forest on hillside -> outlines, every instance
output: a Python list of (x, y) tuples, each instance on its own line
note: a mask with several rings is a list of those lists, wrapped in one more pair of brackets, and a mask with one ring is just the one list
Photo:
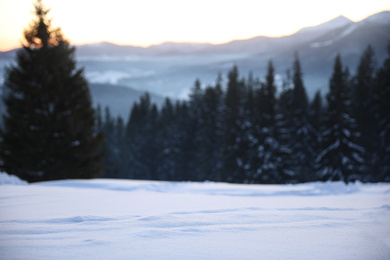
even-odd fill
[(388, 56), (383, 64), (376, 64), (374, 51), (370, 45), (362, 54), (355, 75), (351, 75), (349, 68), (343, 66), (340, 54), (335, 59), (332, 75), (330, 75), (328, 91), (323, 99), (319, 91), (312, 100), (307, 97), (299, 58), (297, 54), (283, 81), (282, 90), (278, 92), (275, 81), (275, 68), (270, 60), (264, 79), (255, 78), (251, 72), (248, 76), (240, 75), (238, 66), (234, 66), (229, 72), (226, 79), (218, 75), (215, 85), (202, 87), (200, 80), (196, 80), (188, 100), (173, 101), (167, 97), (162, 107), (152, 104), (147, 93), (134, 104), (128, 119), (111, 117), (109, 108), (97, 108), (97, 130), (105, 132), (105, 172), (103, 177), (179, 181), (218, 181), (240, 183), (296, 183), (314, 181), (375, 182), (390, 181), (390, 78), (390, 43), (388, 44)]
[[(315, 181), (373, 182), (390, 181), (390, 42), (387, 57), (382, 64), (377, 64), (373, 48), (369, 44), (363, 53), (353, 75), (343, 64), (340, 54), (335, 57), (333, 70), (329, 79), (329, 88), (324, 99), (319, 92), (312, 99), (307, 96), (298, 52), (280, 87), (276, 82), (274, 63), (269, 61), (267, 68), (260, 72), (265, 78), (255, 78), (251, 72), (246, 76), (240, 75), (238, 66), (233, 66), (226, 76), (218, 75), (215, 84), (202, 86), (200, 80), (196, 80), (188, 100), (172, 100), (167, 98), (162, 106), (153, 105), (148, 92), (132, 105), (129, 118), (111, 118), (110, 108), (93, 108), (90, 88), (83, 69), (78, 67), (75, 58), (75, 49), (63, 35), (60, 28), (53, 28), (48, 14), (50, 10), (39, 0), (34, 3), (35, 17), (23, 33), (25, 41), (22, 48), (16, 52), (15, 62), (5, 69), (3, 97), (5, 111), (0, 129), (0, 170), (16, 176), (29, 182), (36, 182), (63, 179), (103, 177), (179, 181), (218, 181), (240, 183), (293, 183)], [(313, 58), (322, 59), (314, 54)]]

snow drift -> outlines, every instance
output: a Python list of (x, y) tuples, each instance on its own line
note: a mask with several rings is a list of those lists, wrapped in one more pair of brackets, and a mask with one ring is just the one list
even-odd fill
[(0, 185), (10, 184), (17, 185), (25, 185), (29, 184), (27, 182), (20, 179), (16, 176), (12, 175), (10, 175), (4, 172), (0, 172)]
[(340, 182), (332, 183), (313, 183), (294, 185), (249, 185), (218, 183), (164, 182), (96, 179), (92, 180), (72, 180), (47, 182), (21, 186), (9, 183), (0, 187), (0, 259), (202, 259), (387, 259), (390, 255), (390, 184), (366, 184), (356, 183), (348, 186)]

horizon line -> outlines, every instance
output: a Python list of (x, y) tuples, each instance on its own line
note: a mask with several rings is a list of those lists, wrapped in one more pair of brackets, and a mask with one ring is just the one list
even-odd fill
[[(374, 15), (386, 12), (390, 12), (390, 8), (389, 10), (383, 10), (369, 15), (362, 19), (355, 21), (351, 19), (344, 15), (339, 15), (335, 17), (315, 25), (309, 26), (305, 26), (298, 29), (291, 33), (282, 34), (278, 35), (255, 35), (243, 38), (239, 38), (231, 39), (227, 41), (216, 42), (210, 41), (179, 41), (169, 40), (163, 41), (142, 45), (143, 44), (122, 43), (103, 39), (99, 41), (84, 42), (74, 43), (65, 37), (65, 39), (69, 41), (70, 45), (75, 47), (80, 46), (99, 44), (106, 43), (118, 46), (129, 47), (142, 48), (146, 49), (150, 47), (157, 46), (164, 44), (170, 43), (177, 44), (200, 44), (215, 45), (213, 46), (226, 44), (237, 41), (243, 41), (252, 39), (260, 37), (271, 38), (279, 38), (288, 37), (293, 35), (306, 28), (313, 28), (332, 21), (341, 17), (343, 17), (354, 23), (357, 23), (363, 21), (368, 18)], [(19, 49), (20, 49), (24, 46), (21, 42), (20, 45), (13, 47), (5, 49), (0, 48), (0, 52), (8, 52)]]

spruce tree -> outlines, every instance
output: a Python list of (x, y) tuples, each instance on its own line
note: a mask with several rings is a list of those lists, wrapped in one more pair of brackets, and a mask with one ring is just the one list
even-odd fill
[(178, 137), (181, 132), (176, 119), (176, 107), (169, 98), (166, 98), (161, 110), (161, 113), (159, 125), (158, 137), (160, 144), (159, 150), (160, 154), (159, 162), (157, 170), (157, 175), (159, 179), (164, 180), (179, 180), (179, 174), (185, 174), (187, 173), (178, 173), (178, 167), (177, 162), (180, 155), (184, 155), (181, 150), (181, 146), (183, 143), (183, 139)]
[(97, 176), (102, 172), (102, 164), (103, 156), (101, 152), (102, 135), (97, 133), (94, 128), (95, 120), (88, 86), (81, 69), (76, 69), (76, 63), (74, 59), (74, 50), (64, 38), (60, 30), (51, 28), (51, 20), (46, 17), (49, 11), (39, 0), (35, 3), (35, 14), (36, 18), (24, 32), (25, 44), (17, 54), (16, 64), (7, 69), (5, 77), (5, 94), (6, 113), (4, 117), (4, 128), (1, 132), (2, 143), (0, 153), (2, 161), (1, 168), (6, 171), (30, 182), (70, 178), (89, 178)]
[(378, 155), (377, 166), (377, 172), (372, 173), (373, 177), (372, 181), (383, 181), (390, 182), (390, 111), (390, 63), (390, 40), (387, 47), (388, 55), (383, 64), (378, 71), (375, 78), (374, 100), (374, 104), (375, 130), (374, 130), (376, 134), (379, 138), (379, 144), (376, 152)]
[(314, 131), (309, 121), (308, 108), (309, 103), (302, 77), (302, 71), (298, 55), (296, 52), (293, 67), (293, 76), (292, 81), (293, 83), (291, 109), (289, 115), (289, 122), (288, 126), (290, 130), (290, 135), (288, 138), (288, 143), (293, 152), (292, 155), (292, 161), (291, 163), (294, 169), (295, 173), (299, 175), (301, 181), (308, 178), (312, 174), (314, 165), (313, 163), (314, 159), (313, 137), (314, 139), (313, 131)]
[(221, 139), (221, 118), (220, 109), (222, 102), (222, 94), (218, 88), (209, 86), (205, 90), (203, 97), (203, 102), (201, 119), (198, 131), (199, 137), (198, 141), (199, 149), (197, 156), (198, 167), (203, 176), (203, 180), (217, 180), (217, 175), (219, 162)]
[(120, 117), (116, 120), (112, 117), (110, 112), (109, 107), (105, 107), (104, 120), (100, 119), (101, 115), (100, 109), (98, 109), (97, 114), (98, 118), (98, 122), (101, 121), (102, 128), (98, 129), (103, 131), (105, 136), (103, 144), (104, 149), (105, 153), (105, 159), (104, 163), (105, 169), (104, 173), (101, 177), (108, 178), (120, 178), (124, 177), (122, 174), (120, 165), (121, 146), (122, 142), (121, 137), (123, 129), (122, 130), (123, 126), (121, 122), (122, 121)]
[(225, 181), (234, 182), (241, 182), (242, 174), (242, 161), (241, 157), (244, 153), (241, 151), (242, 131), (242, 123), (241, 112), (242, 108), (241, 104), (242, 96), (242, 85), (239, 79), (239, 74), (238, 69), (235, 65), (228, 73), (228, 84), (224, 102), (225, 110), (223, 116), (223, 123), (222, 152), (222, 160), (221, 175)]
[[(370, 44), (366, 49), (361, 57), (357, 70), (357, 74), (355, 78), (354, 87), (353, 103), (354, 113), (359, 129), (362, 133), (363, 138), (369, 139), (370, 128), (372, 124), (372, 112), (370, 98), (372, 94), (375, 74), (375, 65), (376, 65), (374, 52)], [(368, 140), (364, 140), (365, 145)]]
[(266, 79), (258, 94), (258, 100), (260, 115), (260, 126), (256, 138), (258, 139), (257, 156), (257, 169), (254, 178), (256, 182), (265, 183), (286, 183), (291, 181), (292, 173), (289, 165), (286, 159), (289, 157), (290, 151), (285, 144), (285, 121), (282, 115), (277, 112), (276, 86), (275, 83), (274, 68), (271, 60), (269, 61), (267, 70)]
[(312, 131), (310, 135), (311, 136), (310, 140), (312, 149), (313, 149), (312, 154), (313, 158), (311, 163), (312, 171), (309, 175), (303, 176), (305, 178), (301, 181), (315, 181), (317, 177), (315, 173), (316, 167), (315, 159), (320, 152), (321, 146), (321, 132), (323, 120), (323, 115), (324, 111), (322, 102), (322, 97), (320, 91), (317, 91), (313, 99), (310, 104), (308, 112), (309, 122), (311, 126)]
[[(204, 140), (204, 136), (202, 132), (206, 128), (205, 123), (204, 112), (205, 106), (203, 98), (204, 94), (204, 90), (202, 89), (200, 80), (197, 79), (194, 84), (193, 88), (191, 90), (189, 104), (189, 116), (188, 114), (190, 120), (185, 123), (189, 127), (184, 130), (187, 136), (186, 145), (182, 147), (182, 153), (184, 153), (186, 158), (183, 159), (187, 161), (188, 168), (186, 174), (186, 180), (204, 180), (205, 178), (206, 172), (203, 166), (206, 162), (202, 156), (202, 151), (201, 147), (205, 145)], [(178, 134), (182, 135), (181, 129)], [(184, 125), (182, 124), (179, 128)]]
[(375, 132), (374, 128), (375, 124), (374, 112), (373, 107), (375, 107), (375, 102), (373, 98), (375, 95), (374, 91), (375, 71), (376, 64), (375, 59), (374, 52), (371, 46), (369, 45), (362, 55), (357, 70), (357, 74), (354, 79), (353, 88), (353, 110), (357, 125), (361, 135), (358, 143), (366, 149), (365, 160), (367, 161), (368, 171), (376, 171), (377, 159), (377, 148), (379, 144), (378, 136)]
[(126, 155), (127, 161), (125, 157), (122, 162), (117, 162), (119, 163), (128, 165), (127, 166), (128, 177), (136, 179), (154, 179), (158, 178), (156, 175), (158, 165), (157, 164), (157, 159), (159, 155), (157, 146), (159, 145), (156, 134), (156, 126), (158, 117), (156, 109), (151, 103), (149, 94), (147, 93), (141, 96), (139, 102), (135, 102), (131, 110), (125, 133)]
[(348, 88), (348, 80), (346, 73), (343, 69), (340, 56), (338, 55), (335, 60), (334, 69), (329, 85), (329, 92), (327, 96), (327, 109), (324, 121), (324, 128), (321, 135), (322, 143), (321, 150), (316, 160), (319, 171), (318, 172), (322, 180), (343, 181), (346, 183), (360, 178), (361, 168), (364, 163), (362, 156), (364, 149), (357, 144), (357, 139), (359, 135), (356, 126), (356, 121), (353, 116), (351, 111), (350, 92)]
[(251, 72), (246, 83), (245, 92), (243, 98), (243, 106), (242, 119), (243, 117), (242, 130), (243, 134), (241, 138), (242, 138), (242, 149), (244, 153), (242, 157), (243, 164), (241, 165), (244, 173), (243, 178), (244, 183), (251, 183), (255, 182), (254, 178), (257, 168), (256, 162), (257, 158), (257, 153), (256, 149), (259, 144), (256, 135), (258, 127), (258, 119), (259, 115), (256, 108), (256, 99), (255, 88), (260, 84), (259, 81), (254, 79)]

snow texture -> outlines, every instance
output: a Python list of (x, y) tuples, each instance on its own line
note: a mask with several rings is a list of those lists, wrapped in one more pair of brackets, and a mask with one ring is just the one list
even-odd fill
[(8, 185), (6, 184), (13, 185), (26, 185), (29, 184), (25, 181), (24, 181), (13, 175), (10, 175), (4, 172), (0, 172), (0, 185)]
[(97, 179), (93, 180), (73, 180), (46, 182), (27, 185), (0, 185), (0, 259), (390, 259), (390, 184), (364, 184), (358, 183), (347, 185), (340, 182), (314, 183), (291, 185), (252, 185), (217, 183), (166, 182)]

